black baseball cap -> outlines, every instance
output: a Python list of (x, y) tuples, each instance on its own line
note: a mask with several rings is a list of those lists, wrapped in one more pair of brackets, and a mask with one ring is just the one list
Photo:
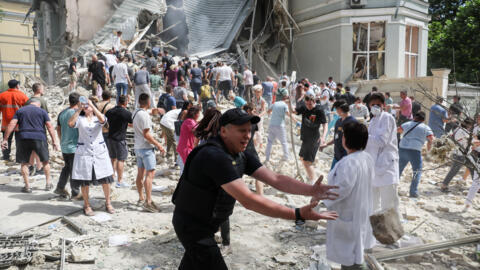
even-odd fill
[(249, 121), (253, 124), (257, 124), (260, 120), (260, 117), (253, 115), (251, 115), (239, 108), (235, 108), (233, 109), (227, 110), (227, 111), (223, 113), (219, 120), (220, 125), (223, 126), (228, 125), (226, 124), (240, 125), (244, 124)]

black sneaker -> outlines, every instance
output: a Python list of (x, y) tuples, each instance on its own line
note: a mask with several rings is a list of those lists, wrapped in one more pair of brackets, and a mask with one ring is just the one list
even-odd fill
[(34, 176), (39, 175), (45, 175), (44, 170), (42, 167), (41, 169), (37, 169), (35, 172)]
[(410, 196), (408, 197), (413, 198), (417, 198), (420, 196), (417, 194), (410, 194)]
[(70, 197), (70, 195), (68, 191), (64, 189), (63, 190), (57, 189), (56, 188), (53, 192), (56, 194), (60, 195), (61, 197), (68, 198)]
[(24, 186), (21, 190), (21, 192), (26, 193), (32, 193), (32, 190), (29, 186), (28, 188)]

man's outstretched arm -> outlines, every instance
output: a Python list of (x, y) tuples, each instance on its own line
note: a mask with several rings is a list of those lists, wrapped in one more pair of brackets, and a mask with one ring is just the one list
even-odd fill
[[(221, 186), (224, 190), (241, 203), (246, 208), (253, 211), (267, 216), (291, 220), (295, 220), (295, 210), (276, 203), (264, 197), (250, 191), (242, 179), (240, 178)], [(301, 208), (300, 209), (300, 216), (306, 220), (311, 220), (328, 219), (333, 220), (337, 218), (338, 216), (336, 212), (324, 212), (318, 213), (312, 209), (318, 204), (318, 201), (314, 201), (309, 204)]]
[(252, 177), (265, 183), (281, 191), (292, 194), (318, 197), (320, 200), (324, 199), (328, 199), (333, 200), (339, 195), (329, 190), (334, 189), (339, 187), (334, 186), (330, 186), (321, 184), (323, 177), (322, 175), (317, 182), (313, 185), (306, 184), (299, 181), (291, 177), (284, 175), (278, 174), (272, 171), (264, 166), (262, 166), (253, 173)]

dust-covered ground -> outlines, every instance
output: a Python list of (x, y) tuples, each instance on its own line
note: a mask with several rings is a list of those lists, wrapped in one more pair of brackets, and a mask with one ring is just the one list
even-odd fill
[[(105, 213), (102, 187), (91, 188), (90, 193), (97, 220), (81, 213), (82, 201), (65, 201), (52, 193), (43, 191), (45, 182), (41, 176), (33, 182), (34, 193), (25, 196), (42, 196), (46, 205), (50, 202), (76, 206), (80, 210), (68, 217), (85, 228), (89, 233), (81, 236), (70, 227), (58, 220), (30, 229), (24, 233), (39, 235), (51, 234), (39, 240), (32, 264), (19, 269), (57, 269), (59, 261), (48, 262), (49, 256), (60, 256), (61, 238), (67, 238), (67, 261), (81, 261), (94, 259), (94, 264), (66, 263), (65, 269), (177, 269), (184, 250), (176, 237), (171, 222), (173, 208), (171, 195), (179, 177), (178, 167), (171, 169), (164, 159), (159, 159), (154, 184), (158, 191), (153, 192), (154, 201), (161, 209), (160, 213), (147, 213), (137, 206), (138, 194), (134, 188), (114, 188), (113, 203), (116, 213), (112, 215)], [(230, 269), (324, 269), (325, 238), (325, 222), (307, 222), (305, 226), (295, 227), (294, 222), (266, 217), (247, 210), (238, 203), (230, 220), (232, 252), (224, 257)], [(406, 236), (399, 242), (401, 247), (430, 243), (480, 234), (479, 196), (475, 199), (473, 207), (467, 212), (462, 212), (465, 197), (472, 180), (451, 182), (450, 193), (440, 193), (438, 182), (442, 181), (448, 171), (448, 167), (436, 168), (436, 163), (425, 161), (420, 189), (420, 198), (414, 199), (407, 197), (412, 173), (409, 165), (404, 171), (399, 188), (401, 202), (400, 211)], [(430, 253), (417, 254), (401, 259), (382, 262), (384, 269), (480, 269), (480, 265), (475, 256), (476, 248), (473, 244)], [(300, 207), (308, 203), (310, 198), (286, 194), (266, 186), (264, 196), (278, 203), (293, 207)], [(274, 146), (269, 167), (278, 172), (293, 176), (297, 174), (293, 157), (287, 162), (280, 163), (282, 151), (278, 141)], [(5, 184), (11, 194), (23, 186), (19, 172), (19, 164), (7, 163), (0, 167), (0, 175), (9, 172), (12, 182)], [(334, 148), (330, 147), (318, 153), (315, 167), (318, 175), (328, 175)], [(126, 182), (134, 186), (136, 170), (134, 157), (128, 157), (124, 177)], [(49, 115), (54, 119), (62, 108), (61, 101), (52, 90), (46, 95), (53, 112)], [(61, 153), (54, 153), (52, 149), (52, 179), (55, 185), (62, 166)], [(267, 138), (264, 134), (263, 149), (258, 149), (263, 162)], [(379, 245), (372, 252), (399, 248)], [(246, 177), (245, 182), (254, 190), (254, 180)], [(297, 153), (300, 147), (299, 137), (294, 134)], [(265, 133), (268, 129), (268, 119), (265, 123)], [(340, 268), (337, 264), (329, 263), (334, 268)], [(15, 222), (22, 224), (23, 220), (19, 218)], [(155, 127), (156, 136), (161, 135)], [(25, 197), (25, 203), (32, 203)], [(233, 105), (223, 104), (223, 108)], [(301, 166), (301, 174), (306, 174)], [(18, 269), (14, 266), (8, 269)]]

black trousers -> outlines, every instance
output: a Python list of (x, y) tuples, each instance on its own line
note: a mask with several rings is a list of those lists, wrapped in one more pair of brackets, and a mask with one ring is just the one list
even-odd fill
[(64, 161), (64, 166), (62, 169), (56, 189), (61, 190), (65, 189), (65, 187), (68, 181), (70, 181), (71, 194), (73, 198), (79, 194), (79, 188), (78, 181), (72, 181), (71, 176), (72, 175), (74, 156), (76, 154), (72, 153), (70, 154), (62, 153)]
[[(8, 160), (10, 158), (11, 148), (11, 146), (14, 135), (16, 139), (16, 132), (12, 132), (8, 138), (8, 148), (3, 150), (2, 148), (3, 159), (5, 160)], [(3, 136), (4, 136), (6, 131), (2, 131)]]
[(222, 241), (223, 246), (230, 245), (230, 226), (229, 219), (228, 219), (220, 225), (220, 229)]
[(197, 230), (192, 226), (199, 226), (201, 225), (194, 224), (182, 215), (181, 215), (174, 211), (173, 220), (174, 229), (181, 243), (185, 249), (185, 252), (178, 269), (181, 270), (202, 270), (206, 269), (213, 270), (224, 270), (228, 269), (217, 244), (214, 238), (214, 232), (208, 233), (208, 236), (196, 241), (189, 240), (195, 238), (195, 234), (199, 231), (203, 231), (201, 229)]

